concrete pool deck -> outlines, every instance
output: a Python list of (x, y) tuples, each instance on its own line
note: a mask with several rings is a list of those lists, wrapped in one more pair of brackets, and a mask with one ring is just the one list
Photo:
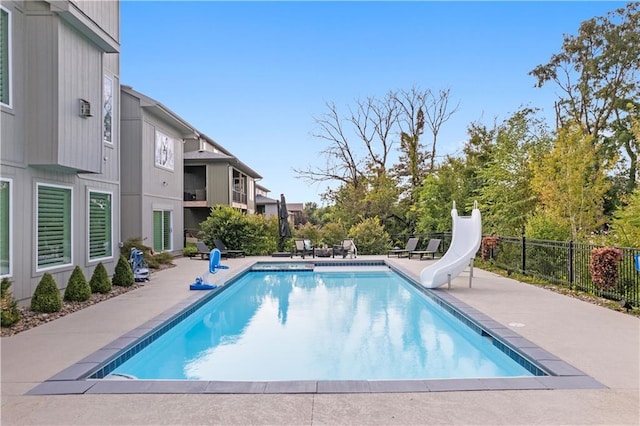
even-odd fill
[[(449, 294), (490, 317), (585, 373), (606, 387), (598, 389), (575, 389), (401, 393), (295, 394), (134, 394), (24, 395), (36, 386), (130, 331), (192, 296), (187, 286), (208, 268), (205, 261), (178, 258), (175, 262), (177, 266), (154, 274), (150, 283), (141, 288), (17, 335), (0, 339), (2, 396), (1, 419), (3, 425), (50, 424), (409, 424), (640, 424), (640, 319), (477, 269), (475, 269), (472, 289), (468, 285), (468, 271), (454, 279), (450, 291), (445, 286), (437, 291)], [(385, 259), (416, 276), (432, 261), (363, 256), (358, 259)], [(277, 257), (228, 259), (223, 262), (236, 270), (256, 261), (277, 261)]]

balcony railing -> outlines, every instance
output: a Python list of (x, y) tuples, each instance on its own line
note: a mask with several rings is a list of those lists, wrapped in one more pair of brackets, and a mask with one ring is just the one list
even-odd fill
[(233, 202), (244, 204), (247, 204), (247, 195), (248, 194), (237, 191), (234, 190), (232, 196)]

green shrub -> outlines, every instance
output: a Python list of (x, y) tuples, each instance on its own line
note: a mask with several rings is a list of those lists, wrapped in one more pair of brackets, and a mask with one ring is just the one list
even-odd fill
[(308, 239), (311, 240), (313, 245), (317, 247), (322, 244), (320, 233), (320, 229), (309, 222), (301, 226), (296, 229), (295, 236), (298, 238)]
[(159, 264), (172, 264), (174, 257), (170, 252), (160, 252), (162, 253), (158, 253), (151, 257)]
[(92, 293), (90, 285), (87, 282), (82, 269), (78, 266), (76, 266), (71, 274), (64, 293), (64, 300), (69, 301), (85, 301), (89, 299)]
[(198, 250), (196, 246), (192, 243), (187, 243), (186, 247), (184, 247), (183, 252), (183, 256), (188, 257), (192, 257), (198, 253)]
[(128, 259), (130, 256), (132, 247), (141, 251), (145, 254), (145, 258), (150, 255), (151, 247), (144, 245), (142, 238), (138, 237), (134, 238), (131, 238), (125, 241), (120, 249), (121, 255)]
[(96, 267), (93, 272), (92, 276), (89, 283), (92, 293), (100, 293), (104, 294), (109, 293), (112, 289), (112, 285), (111, 280), (108, 275), (107, 271), (104, 265), (100, 262)]
[[(320, 236), (323, 243), (330, 247), (341, 244), (342, 240), (347, 236), (347, 232), (345, 228), (341, 222), (330, 222), (323, 226), (320, 231)], [(355, 242), (359, 249), (358, 241)]]
[(62, 306), (62, 298), (55, 281), (52, 275), (46, 272), (41, 279), (31, 299), (31, 305), (30, 309), (35, 312), (49, 313), (61, 311)]
[(247, 234), (248, 223), (247, 216), (238, 210), (230, 206), (217, 205), (211, 208), (210, 213), (206, 220), (200, 223), (200, 230), (199, 234), (202, 240), (210, 247), (214, 247), (214, 239), (221, 239), (229, 249), (245, 249), (245, 244), (247, 241)]
[(135, 282), (133, 272), (131, 266), (125, 257), (121, 255), (116, 266), (115, 271), (112, 282), (114, 285), (126, 287), (132, 286)]
[(246, 225), (244, 239), (241, 247), (245, 252), (246, 255), (269, 255), (278, 250), (279, 235), (278, 220), (277, 216), (273, 215), (267, 218), (264, 214), (245, 215)]
[(358, 250), (358, 254), (381, 254), (386, 252), (390, 247), (390, 237), (385, 230), (378, 217), (373, 217), (362, 220), (360, 223), (352, 226), (349, 232), (349, 237), (354, 238)]
[(6, 276), (1, 282), (0, 306), (1, 308), (1, 326), (8, 327), (18, 322), (21, 318), (21, 314), (18, 308), (17, 302), (15, 301), (9, 288), (11, 287), (12, 283)]

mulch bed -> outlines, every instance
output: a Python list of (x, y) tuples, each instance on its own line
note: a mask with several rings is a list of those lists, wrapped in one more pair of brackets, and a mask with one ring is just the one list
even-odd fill
[[(131, 287), (113, 286), (111, 291), (105, 294), (93, 293), (88, 301), (80, 302), (73, 302), (63, 301), (63, 305), (60, 311), (52, 313), (39, 313), (31, 311), (28, 307), (18, 307), (23, 318), (15, 324), (9, 327), (1, 327), (1, 332), (0, 337), (11, 336), (30, 329), (55, 320), (64, 316), (83, 309), (98, 303), (118, 296), (141, 287), (143, 283), (134, 283)], [(176, 266), (172, 264), (162, 264), (158, 270), (154, 270), (151, 273)]]
[(31, 311), (28, 307), (18, 307), (23, 318), (15, 324), (9, 327), (1, 327), (1, 336), (11, 336), (49, 322), (53, 321), (66, 315), (83, 309), (103, 301), (120, 295), (136, 289), (143, 285), (139, 283), (135, 283), (129, 287), (113, 286), (111, 291), (105, 294), (93, 293), (89, 300), (82, 302), (73, 302), (63, 301), (63, 305), (61, 311), (50, 313), (40, 313)]

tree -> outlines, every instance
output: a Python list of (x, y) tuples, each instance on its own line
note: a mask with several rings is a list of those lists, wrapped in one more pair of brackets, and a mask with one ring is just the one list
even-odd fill
[(361, 100), (356, 100), (356, 105), (354, 109), (349, 106), (346, 118), (342, 116), (335, 104), (327, 102), (328, 112), (315, 119), (318, 127), (313, 136), (326, 142), (326, 147), (319, 152), (326, 161), (324, 167), (310, 167), (306, 169), (293, 169), (298, 176), (308, 182), (315, 183), (326, 181), (338, 182), (355, 187), (362, 185), (370, 173), (378, 175), (386, 172), (388, 159), (394, 143), (392, 137), (397, 121), (397, 108), (391, 92), (382, 99), (371, 97)]
[[(400, 157), (393, 170), (397, 176), (408, 179), (407, 185), (412, 203), (416, 199), (415, 190), (419, 188), (427, 175), (434, 170), (438, 135), (442, 126), (457, 110), (459, 104), (450, 110), (449, 105), (450, 89), (441, 89), (436, 94), (430, 89), (422, 90), (414, 86), (409, 90), (400, 90), (395, 95), (395, 100), (399, 107), (398, 123), (400, 130)], [(429, 129), (431, 134), (431, 148), (428, 152), (421, 140), (425, 127)]]
[(539, 200), (538, 208), (570, 229), (572, 240), (577, 241), (600, 228), (606, 219), (603, 213), (604, 196), (610, 185), (606, 177), (609, 164), (600, 163), (593, 142), (593, 136), (584, 134), (580, 125), (574, 124), (560, 130), (552, 150), (543, 157), (539, 165), (534, 165), (533, 178), (531, 184)]
[[(614, 218), (612, 224), (613, 230), (622, 244), (631, 247), (640, 247), (640, 190), (637, 189), (629, 195), (627, 199), (622, 199), (623, 203), (614, 214)], [(630, 133), (631, 132), (636, 141), (640, 141), (640, 117), (634, 116), (631, 119)]]
[(465, 172), (466, 165), (464, 159), (448, 156), (442, 164), (438, 166), (436, 170), (426, 178), (422, 187), (419, 192), (418, 201), (414, 207), (418, 220), (416, 228), (417, 232), (427, 234), (433, 232), (447, 232), (452, 230), (451, 216), (450, 214), (453, 200), (460, 207), (467, 205), (469, 196), (466, 191)]
[(630, 195), (625, 206), (621, 207), (614, 215), (612, 226), (620, 243), (625, 246), (630, 247), (640, 247), (640, 190), (636, 190), (633, 194)]
[[(614, 119), (618, 125), (625, 123), (624, 117), (628, 114), (627, 103), (638, 104), (640, 83), (640, 15), (637, 10), (640, 3), (634, 2), (610, 12), (606, 16), (593, 18), (582, 23), (579, 28), (577, 36), (565, 34), (561, 52), (553, 55), (547, 64), (539, 65), (530, 72), (537, 80), (537, 86), (541, 87), (548, 82), (553, 82), (561, 91), (560, 99), (556, 104), (556, 112), (558, 127), (562, 127), (572, 122), (579, 123), (586, 133), (594, 137), (594, 143), (599, 144), (599, 155), (613, 157), (616, 152), (623, 148), (632, 165), (637, 161), (639, 150), (638, 143), (628, 143), (610, 138), (602, 138), (605, 130), (613, 131), (611, 124)], [(636, 173), (630, 169), (628, 178), (631, 182), (630, 187), (635, 187)]]
[(535, 210), (536, 200), (531, 188), (532, 164), (550, 149), (551, 140), (543, 121), (535, 116), (535, 110), (524, 108), (514, 114), (498, 127), (495, 141), (491, 150), (491, 156), (485, 167), (479, 169), (477, 173), (484, 185), (479, 190), (479, 199), (483, 213), (483, 227), (487, 233), (502, 235), (520, 235), (528, 217)]

